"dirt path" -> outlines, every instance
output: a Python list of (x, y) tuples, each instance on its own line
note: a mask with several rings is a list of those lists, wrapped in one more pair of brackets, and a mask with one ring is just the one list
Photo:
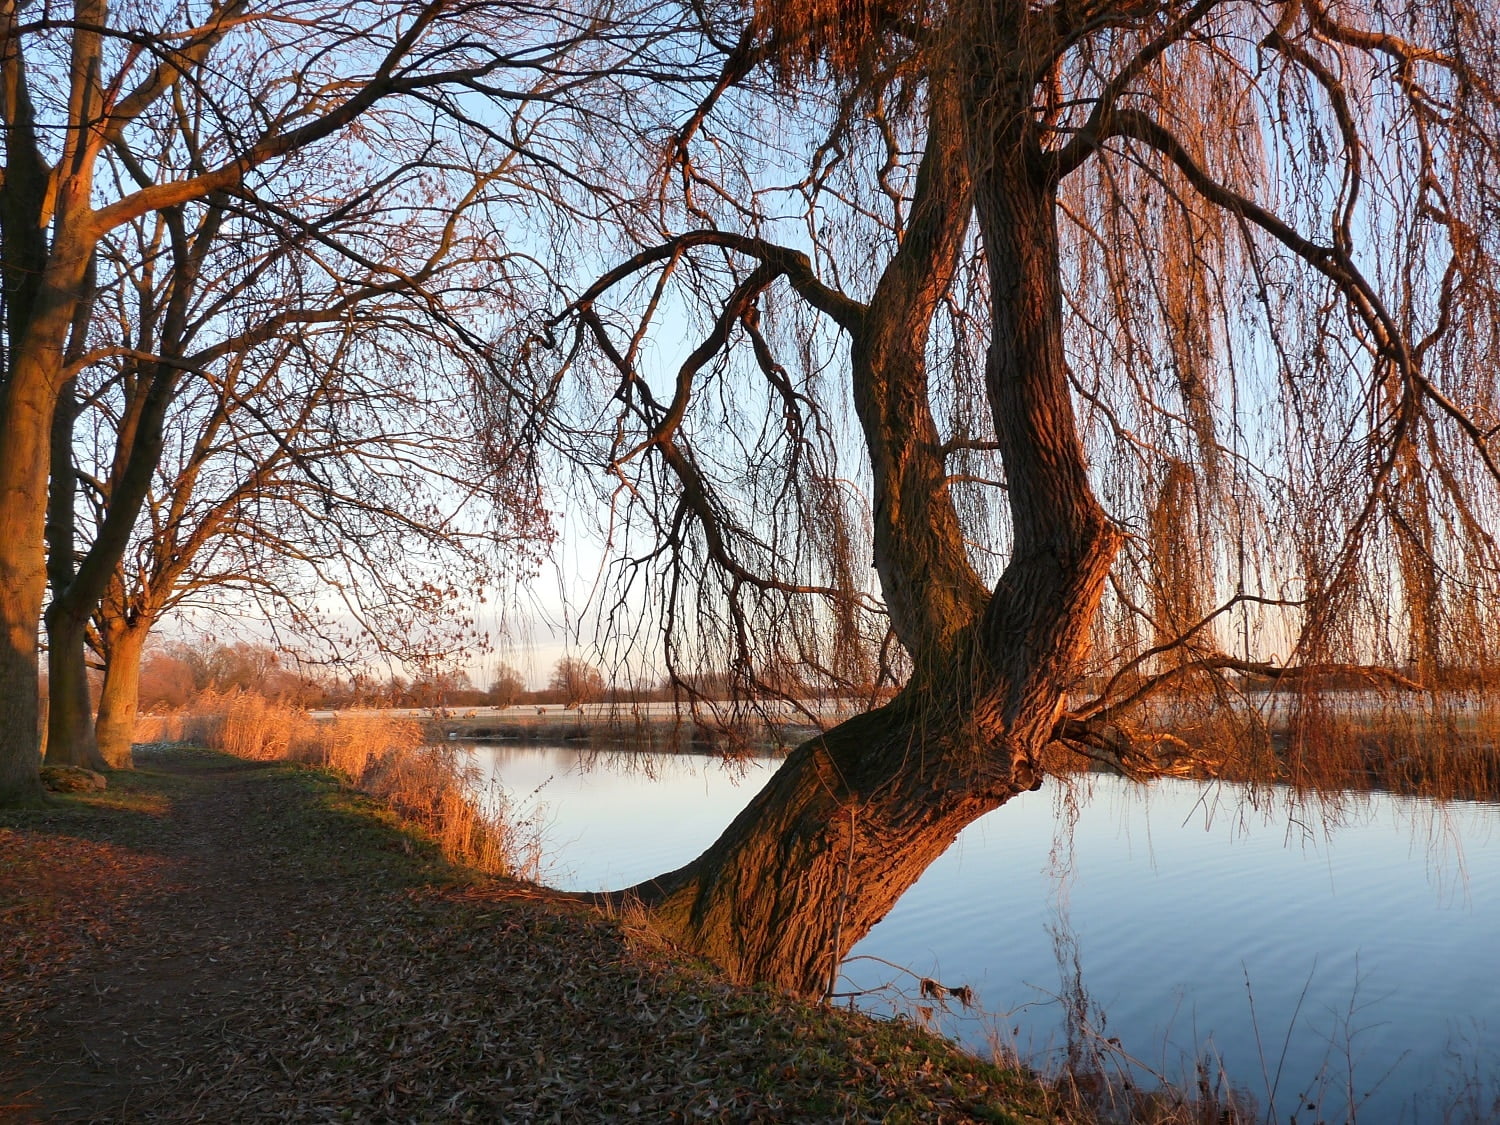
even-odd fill
[[(308, 925), (338, 893), (337, 880), (290, 857), (266, 832), (277, 788), (253, 783), (268, 767), (259, 764), (163, 753), (147, 765), (167, 779), (171, 805), (106, 821), (102, 833), (124, 839), (124, 846), (107, 840), (77, 847), (71, 856), (54, 853), (68, 837), (32, 842), (39, 859), (19, 897), (38, 899), (51, 924), (53, 947), (71, 956), (59, 965), (47, 949), (35, 949), (28, 997), (8, 995), (11, 1005), (40, 1011), (38, 1022), (25, 1030), (15, 1053), (30, 1062), (6, 1077), (10, 1111), (52, 1120), (128, 1115), (131, 1102), (172, 1081), (222, 1030), (227, 1013), (266, 990), (280, 968), (277, 957), (262, 955), (284, 944), (287, 932)], [(73, 867), (68, 884), (60, 887), (48, 867), (62, 861)], [(91, 917), (91, 900), (114, 899), (111, 909)]]
[(474, 1120), (479, 1121), (1018, 1120), (1017, 1104), (1037, 1105), (1035, 1084), (965, 1057), (907, 1027), (798, 1005), (766, 992), (731, 989), (709, 972), (674, 959), (629, 928), (542, 891), (456, 873), (363, 798), (308, 770), (240, 762), (207, 752), (174, 750), (143, 755), (137, 774), (117, 775), (108, 794), (62, 801), (53, 811), (0, 814), (0, 1119), (22, 1121)]

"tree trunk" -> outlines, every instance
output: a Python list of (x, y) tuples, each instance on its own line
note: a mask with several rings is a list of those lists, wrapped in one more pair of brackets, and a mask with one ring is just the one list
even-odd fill
[(20, 358), (0, 392), (0, 498), (0, 638), (0, 715), (0, 806), (37, 804), (43, 799), (39, 773), (40, 755), (38, 632), (45, 586), (43, 535), (46, 505), (47, 445), (53, 395), (44, 371)]
[[(65, 381), (54, 408), (50, 446), (51, 474), (45, 532), (48, 553), (47, 570), (53, 598), (44, 617), (48, 635), (49, 695), (45, 764), (102, 769), (107, 767), (95, 744), (86, 659), (88, 610), (91, 606), (80, 607), (71, 595), (76, 581), (76, 475), (73, 462), (74, 427), (79, 410), (74, 379)], [(69, 350), (77, 349), (87, 327), (86, 315), (75, 318)], [(86, 311), (92, 302), (79, 302), (80, 311)]]
[[(961, 576), (966, 555), (959, 524), (937, 506), (948, 504), (942, 476), (929, 477), (916, 519), (877, 519), (876, 561), (897, 631), (920, 672), (896, 700), (799, 747), (711, 848), (684, 868), (622, 893), (640, 899), (664, 928), (742, 981), (764, 980), (812, 997), (826, 992), (846, 954), (971, 821), (1040, 782), (1039, 752), (1050, 739), (1081, 657), (1120, 539), (1093, 495), (1073, 413), (1063, 345), (1055, 191), (1019, 122), (1030, 120), (1029, 100), (999, 106), (1002, 84), (982, 81), (969, 94), (969, 137), (976, 209), (990, 267), (993, 325), (985, 381), (1007, 479), (1014, 540), (1013, 556), (993, 591), (966, 612), (970, 599), (933, 581), (933, 575)], [(913, 465), (930, 475), (936, 433), (926, 421), (926, 370), (918, 354), (873, 368), (880, 349), (855, 348), (852, 369), (881, 503), (904, 493), (915, 503)], [(864, 336), (888, 342), (912, 335), (910, 317), (922, 309), (871, 301)], [(947, 222), (967, 223), (969, 198), (925, 199), (919, 186), (913, 216), (926, 205), (947, 206)], [(933, 182), (931, 160), (954, 158), (954, 137), (930, 137), (919, 182)], [(887, 274), (907, 266), (908, 240)], [(898, 332), (882, 331), (898, 316), (908, 319)]]
[(133, 769), (132, 747), (138, 707), (141, 658), (148, 631), (148, 627), (138, 624), (124, 627), (114, 632), (109, 643), (102, 690), (95, 730), (97, 746), (101, 755), (112, 769)]
[(967, 824), (1037, 782), (1030, 775), (1014, 776), (1010, 756), (975, 729), (932, 724), (939, 710), (905, 696), (879, 710), (861, 715), (798, 748), (713, 846), (689, 866), (624, 893), (646, 904), (659, 924), (726, 969), (737, 981), (770, 981), (807, 997), (827, 993), (849, 948), (873, 927)]
[[(39, 806), (45, 799), (39, 772), (40, 762), (39, 681), (37, 656), (36, 615), (40, 608), (40, 592), (33, 603), (28, 591), (0, 580), (0, 619), (4, 626), (3, 642), (0, 646), (0, 705), (4, 714), (4, 722), (0, 724), (0, 808)], [(26, 618), (29, 609), (33, 616), (30, 630), (16, 625)]]
[[(5, 359), (9, 362), (0, 386), (0, 642), (0, 794), (0, 805), (40, 799), (37, 636), (46, 584), (44, 533), (47, 510), (50, 437), (56, 403), (64, 380), (65, 354), (82, 302), (88, 298), (88, 277), (99, 232), (92, 204), (93, 170), (105, 133), (97, 129), (104, 93), (98, 78), (104, 16), (101, 4), (79, 4), (74, 12), (80, 28), (72, 33), (68, 127), (52, 142), (58, 145), (57, 165), (50, 168), (41, 144), (18, 38), (0, 57), (0, 114), (8, 124), (3, 136), (5, 183), (0, 195), (0, 271), (6, 288)], [(4, 32), (15, 34), (16, 5), (0, 16)]]
[(66, 613), (53, 613), (50, 609), (46, 617), (49, 646), (49, 702), (46, 765), (75, 766), (98, 770), (109, 768), (95, 744), (92, 704), (87, 676), (85, 623)]
[[(37, 641), (46, 584), (44, 533), (47, 512), (50, 435), (64, 367), (64, 351), (92, 255), (93, 240), (59, 237), (46, 268), (42, 271), (28, 322), (23, 326), (11, 325), (11, 366), (0, 389), (0, 559), (0, 632), (4, 636), (0, 662), (0, 713), (7, 717), (0, 725), (0, 804), (33, 803), (41, 798), (38, 708), (39, 676)], [(78, 186), (70, 181), (59, 193), (58, 212), (86, 213), (87, 198), (78, 199)]]

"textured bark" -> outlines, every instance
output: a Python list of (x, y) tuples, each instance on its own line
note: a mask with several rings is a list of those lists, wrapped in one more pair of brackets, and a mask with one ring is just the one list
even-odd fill
[(49, 649), (49, 700), (45, 765), (76, 766), (98, 770), (108, 768), (95, 743), (93, 710), (85, 659), (86, 635), (84, 624), (68, 616), (49, 612), (47, 618)]
[[(1029, 119), (1029, 87), (1006, 84), (976, 68), (975, 86), (965, 92), (968, 146), (937, 94), (913, 212), (913, 230), (885, 274), (853, 350), (854, 394), (874, 471), (876, 502), (875, 558), (897, 635), (913, 656), (916, 674), (898, 699), (800, 747), (710, 849), (686, 867), (621, 893), (641, 900), (665, 928), (742, 980), (765, 980), (814, 997), (826, 992), (844, 956), (972, 820), (1040, 782), (1039, 757), (1063, 709), (1065, 689), (1077, 669), (1120, 539), (1092, 493), (1072, 408), (1063, 344), (1055, 190), (1018, 123)], [(968, 563), (961, 527), (952, 508), (930, 411), (924, 355), (927, 327), (951, 275), (952, 261), (970, 213), (969, 173), (990, 267), (993, 329), (986, 370), (987, 391), (1009, 488), (1015, 552), (993, 591), (984, 592)]]
[(1060, 256), (1056, 227), (1056, 185), (1043, 167), (1028, 111), (1030, 84), (986, 74), (979, 59), (968, 100), (971, 151), (984, 156), (982, 175), (976, 176), (975, 211), (984, 242), (991, 286), (991, 337), (986, 370), (986, 389), (1006, 472), (1014, 551), (985, 612), (983, 647), (992, 681), (1003, 690), (1001, 724), (1023, 754), (1034, 755), (1049, 738), (1064, 705), (1064, 690), (1086, 650), (1089, 629), (1121, 540), (1092, 491), (1073, 407), (1063, 340)]
[(1013, 777), (1009, 757), (978, 729), (931, 725), (942, 710), (909, 695), (879, 710), (855, 718), (797, 749), (711, 848), (688, 866), (623, 893), (646, 904), (658, 923), (725, 968), (736, 981), (769, 981), (805, 995), (823, 995), (849, 948), (879, 920), (968, 823), (1033, 783), (1031, 776)]
[(132, 745), (138, 706), (141, 658), (148, 631), (143, 625), (138, 624), (114, 629), (107, 643), (107, 659), (95, 729), (98, 751), (111, 769), (133, 768)]
[(915, 682), (927, 683), (951, 674), (950, 657), (982, 611), (989, 593), (967, 558), (962, 527), (947, 485), (947, 469), (930, 403), (926, 352), (932, 320), (952, 280), (968, 226), (970, 185), (968, 161), (957, 142), (956, 93), (944, 84), (934, 84), (928, 137), (905, 238), (877, 285), (851, 348), (852, 396), (862, 427), (873, 478), (873, 556), (893, 626), (913, 661)]

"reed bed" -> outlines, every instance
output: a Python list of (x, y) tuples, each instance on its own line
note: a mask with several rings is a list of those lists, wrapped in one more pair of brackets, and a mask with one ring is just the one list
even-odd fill
[[(1142, 755), (1137, 764), (1143, 776), (1172, 776), (1288, 786), (1300, 792), (1381, 791), (1436, 800), (1500, 800), (1500, 696), (1478, 692), (1327, 691), (1298, 694), (1187, 693), (1150, 700), (1119, 720), (1118, 729)], [(1060, 746), (1051, 749), (1047, 763), (1050, 772), (1066, 773), (1089, 767), (1086, 760)]]
[(292, 704), (236, 689), (225, 693), (203, 692), (183, 711), (165, 716), (148, 716), (137, 722), (136, 742), (190, 742), (254, 761), (294, 761), (334, 770), (362, 790), (386, 803), (403, 819), (431, 836), (450, 860), (488, 873), (535, 881), (541, 865), (540, 833), (534, 819), (516, 817), (504, 792), (497, 787), (481, 790), (479, 771), (460, 752), (449, 746), (428, 744), (422, 725), (414, 719), (379, 713), (361, 713), (318, 720)]

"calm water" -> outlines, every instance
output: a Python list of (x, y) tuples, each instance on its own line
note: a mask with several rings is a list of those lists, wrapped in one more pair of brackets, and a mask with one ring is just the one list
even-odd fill
[[(1095, 777), (1069, 801), (1053, 781), (973, 824), (853, 953), (843, 984), (868, 1009), (914, 1011), (918, 975), (973, 988), (983, 1013), (934, 1013), (943, 1029), (983, 1053), (998, 1041), (1041, 1061), (1065, 1049), (1063, 996), (1081, 981), (1093, 1029), (1154, 1070), (1180, 1082), (1206, 1056), (1255, 1097), (1266, 1119), (1346, 1121), (1352, 1089), (1356, 1119), (1370, 1122), (1474, 1120), (1448, 1111), (1478, 1084), (1494, 1099), (1500, 1066), (1500, 805), (1435, 805), (1383, 796), (1348, 795), (1335, 810), (1288, 807), (1283, 793), (1252, 797), (1237, 787), (1171, 781), (1147, 788)], [(709, 845), (775, 764), (730, 767), (692, 756), (592, 756), (570, 747), (475, 746), (477, 761), (545, 825), (548, 883), (570, 889), (621, 887), (681, 865)], [(1477, 1120), (1500, 1120), (1500, 1107), (1485, 1101)]]

